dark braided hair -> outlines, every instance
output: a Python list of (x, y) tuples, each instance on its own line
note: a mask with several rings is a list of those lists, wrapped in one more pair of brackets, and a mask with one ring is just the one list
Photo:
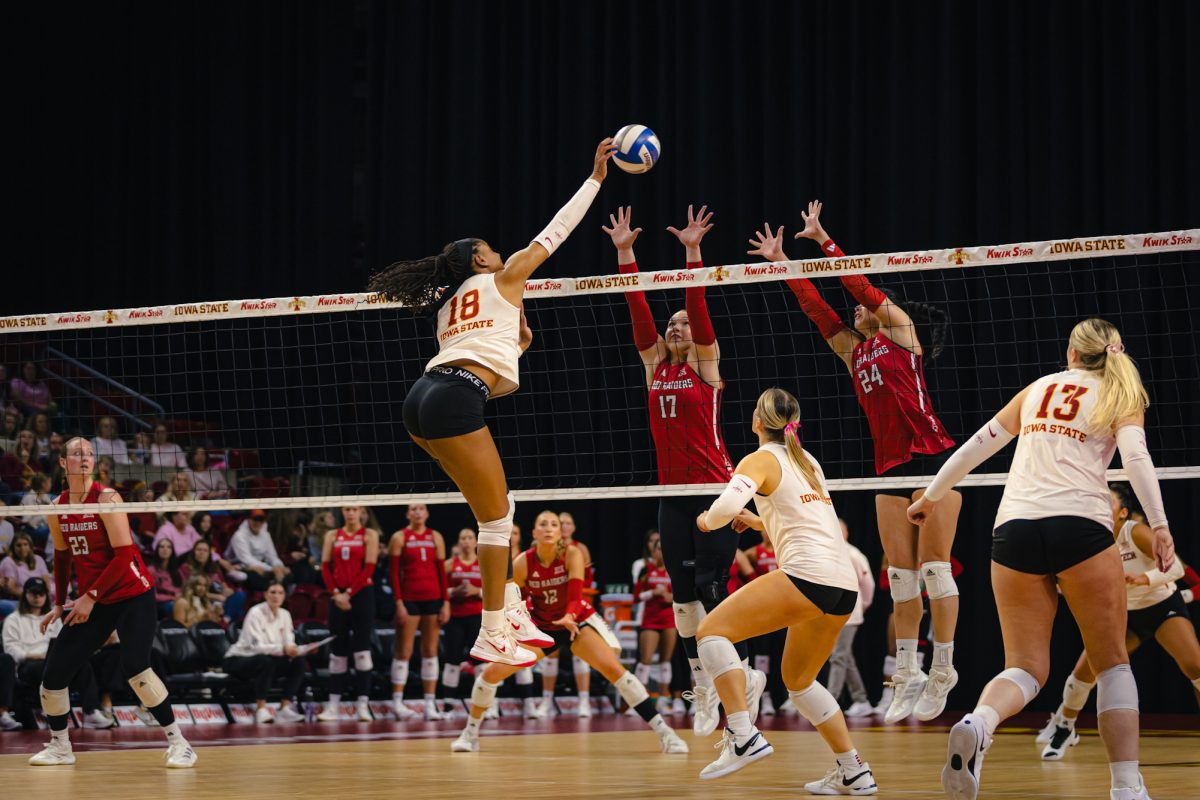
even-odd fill
[(388, 301), (401, 303), (418, 316), (426, 316), (437, 311), (443, 299), (451, 297), (462, 283), (474, 273), (470, 256), (480, 240), (476, 239), (465, 239), (447, 244), (439, 254), (415, 260), (396, 262), (370, 277), (367, 290), (378, 293)]
[(930, 360), (936, 359), (944, 348), (950, 322), (948, 314), (939, 307), (931, 304), (900, 298), (894, 290), (887, 288), (879, 287), (880, 291), (895, 305), (905, 312), (914, 322), (926, 325), (930, 335), (929, 345), (926, 352)]

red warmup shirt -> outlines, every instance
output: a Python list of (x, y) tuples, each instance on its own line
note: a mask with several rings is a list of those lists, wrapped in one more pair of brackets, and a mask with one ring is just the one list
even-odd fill
[[(449, 578), (449, 584), (451, 588), (464, 584), (468, 584), (482, 588), (480, 565), (478, 559), (469, 564), (465, 564), (458, 556), (452, 560)], [(482, 597), (451, 596), (451, 617), (481, 616), (483, 610)]]
[[(672, 603), (661, 596), (655, 595), (644, 602), (641, 627), (648, 630), (661, 630), (675, 628), (675, 621)], [(640, 596), (642, 592), (651, 591), (661, 585), (671, 590), (671, 580), (665, 567), (658, 567), (647, 561), (647, 566), (636, 584), (635, 593)]]
[(651, 432), (656, 447), (659, 481), (661, 485), (680, 484), (725, 483), (731, 478), (733, 469), (724, 444), (719, 420), (722, 389), (714, 388), (702, 380), (687, 363), (674, 364), (664, 361), (656, 368), (649, 392), (649, 415)]
[(427, 528), (419, 534), (407, 528), (403, 531), (404, 542), (399, 565), (400, 575), (399, 598), (409, 601), (427, 601), (444, 599), (444, 562), (438, 559), (433, 529)]
[[(568, 598), (568, 571), (563, 556), (558, 556), (548, 565), (542, 565), (534, 547), (525, 552), (527, 571), (525, 588), (532, 601), (531, 617), (537, 626), (546, 631), (562, 630), (561, 626), (552, 623), (567, 614)], [(586, 601), (581, 602), (582, 609), (576, 619), (576, 623), (582, 622), (594, 613), (594, 608)]]
[[(350, 534), (343, 529), (338, 529), (335, 533), (330, 556), (334, 585), (340, 589), (346, 589), (354, 584), (364, 566), (366, 553), (365, 540), (366, 529), (364, 528)], [(372, 580), (368, 579), (364, 585), (373, 586)]]
[(778, 567), (775, 553), (762, 544), (759, 544), (755, 550), (755, 560), (754, 565), (755, 573), (755, 577), (759, 577), (776, 570)]
[(852, 368), (856, 395), (866, 414), (874, 445), (876, 473), (882, 475), (892, 468), (911, 460), (913, 453), (936, 454), (953, 447), (955, 443), (947, 434), (935, 414), (923, 375), (923, 357), (896, 344), (879, 331), (872, 337), (857, 344), (852, 353)]
[[(86, 593), (96, 582), (114, 558), (114, 552), (105, 525), (98, 514), (59, 514), (60, 530), (70, 552), (80, 594)], [(123, 573), (111, 591), (104, 598), (97, 598), (97, 603), (112, 604), (152, 590), (152, 582), (149, 577), (141, 556), (134, 547), (128, 571)], [(98, 497), (105, 487), (98, 483), (93, 482), (83, 502), (89, 504), (98, 503)], [(69, 502), (67, 490), (59, 495), (58, 503), (65, 504)]]

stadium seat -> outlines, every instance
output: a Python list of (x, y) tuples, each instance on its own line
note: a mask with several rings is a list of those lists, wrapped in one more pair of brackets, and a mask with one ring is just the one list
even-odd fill
[(231, 449), (226, 454), (226, 461), (228, 469), (235, 470), (257, 470), (260, 466), (260, 460), (258, 451), (251, 449)]
[(210, 621), (202, 621), (193, 625), (190, 631), (193, 640), (199, 652), (201, 661), (204, 667), (212, 669), (220, 666), (225, 655), (232, 643), (226, 631), (220, 624)]
[(163, 646), (163, 654), (168, 674), (164, 679), (172, 688), (198, 685), (201, 679), (200, 674), (204, 668), (200, 652), (186, 627), (173, 620), (163, 620), (159, 624), (157, 637)]

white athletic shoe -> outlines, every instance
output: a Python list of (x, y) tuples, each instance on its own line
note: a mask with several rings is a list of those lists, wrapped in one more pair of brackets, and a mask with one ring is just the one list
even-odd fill
[(327, 704), (316, 718), (318, 722), (337, 722), (342, 720), (340, 712), (336, 705), (331, 704)]
[(1144, 781), (1139, 772), (1139, 782), (1140, 786), (1136, 789), (1130, 788), (1110, 789), (1110, 800), (1150, 800)]
[(525, 699), (524, 704), (524, 715), (526, 719), (543, 719), (547, 717), (548, 713), (544, 702), (540, 702), (536, 698), (530, 697)]
[(1073, 726), (1058, 726), (1045, 746), (1041, 754), (1042, 760), (1061, 760), (1065, 755), (1068, 749), (1078, 744), (1081, 738)]
[(792, 701), (790, 697), (782, 703), (777, 710), (777, 713), (781, 715), (792, 716), (799, 716), (799, 712)]
[(471, 736), (465, 728), (456, 739), (452, 743), (451, 748), (451, 752), (455, 753), (466, 752), (479, 752), (480, 749), (478, 736)]
[(879, 702), (874, 708), (874, 714), (879, 715), (884, 715), (888, 710), (894, 698), (894, 691), (889, 682), (885, 682), (883, 691)]
[[(752, 724), (756, 722), (760, 711), (760, 707), (766, 685), (766, 675), (761, 670), (751, 669), (746, 672), (746, 691), (745, 696), (747, 709), (750, 716), (750, 720)], [(766, 697), (767, 703), (771, 703), (769, 697)], [(714, 688), (713, 695), (717, 694)]]
[(856, 718), (870, 716), (875, 713), (875, 709), (871, 706), (869, 702), (864, 701), (855, 702), (848, 708), (844, 711), (844, 716), (848, 718)]
[(757, 729), (744, 745), (738, 746), (729, 730), (724, 729), (722, 740), (714, 746), (721, 751), (719, 757), (704, 768), (700, 774), (700, 779), (714, 779), (733, 773), (754, 762), (773, 754), (773, 748)]
[(898, 671), (892, 678), (890, 683), (894, 691), (894, 695), (885, 715), (885, 723), (889, 724), (901, 721), (911, 715), (917, 702), (921, 696), (928, 679), (926, 675), (918, 669), (913, 671)]
[(69, 739), (56, 739), (52, 738), (48, 746), (30, 758), (28, 763), (33, 766), (73, 765), (76, 760)]
[(275, 716), (276, 723), (289, 724), (299, 723), (304, 721), (304, 715), (297, 711), (292, 703), (285, 706), (281, 706)]
[(522, 602), (513, 604), (506, 608), (506, 616), (518, 644), (541, 648), (546, 648), (554, 645), (554, 640), (539, 629), (534, 623), (529, 615), (526, 605)]
[(719, 721), (719, 708), (720, 700), (715, 687), (697, 686), (690, 692), (684, 692), (683, 697), (693, 703), (692, 709), (694, 713), (693, 728), (694, 735), (701, 737), (707, 737), (715, 731)]
[(973, 714), (969, 714), (952, 727), (949, 735), (947, 761), (941, 773), (942, 785), (949, 800), (975, 800), (979, 791), (981, 769), (988, 743), (984, 729), (979, 719)]
[(952, 667), (935, 667), (930, 670), (927, 682), (913, 710), (913, 714), (919, 721), (928, 721), (936, 718), (944, 711), (948, 696), (950, 692), (958, 682), (958, 672)]
[(165, 764), (168, 769), (185, 769), (192, 768), (195, 764), (197, 760), (197, 756), (190, 743), (185, 740), (172, 745), (167, 750), (165, 756)]
[(590, 699), (581, 699), (578, 704), (578, 717), (582, 719), (587, 719), (593, 717), (593, 712), (590, 703)]
[(10, 712), (6, 711), (0, 714), (0, 731), (9, 731), (21, 729), (22, 725), (12, 716)]
[(689, 748), (686, 742), (680, 738), (674, 730), (669, 729), (659, 736), (662, 752), (666, 754), (685, 754), (689, 753)]
[(765, 716), (773, 716), (777, 713), (774, 707), (769, 693), (764, 693), (760, 701), (760, 713)]
[(518, 645), (512, 627), (491, 633), (482, 628), (470, 653), (471, 657), (480, 661), (505, 664), (520, 667), (529, 667), (536, 663), (537, 657), (533, 652)]
[(268, 708), (266, 706), (256, 709), (255, 716), (255, 724), (268, 724), (272, 723), (276, 720)]
[(370, 722), (374, 720), (373, 714), (370, 710), (368, 702), (356, 702), (356, 719), (360, 722)]
[(446, 715), (439, 707), (436, 701), (425, 701), (424, 706), (424, 717), (425, 721), (441, 721), (446, 719)]
[(805, 790), (814, 795), (875, 795), (878, 790), (876, 782), (868, 764), (863, 763), (861, 767), (851, 773), (839, 765), (834, 766), (820, 781), (813, 781), (805, 784)]
[(1067, 727), (1065, 720), (1060, 711), (1056, 711), (1051, 716), (1046, 724), (1039, 732), (1035, 741), (1039, 744), (1044, 744), (1049, 742), (1053, 736), (1057, 727)]
[(671, 711), (672, 715), (687, 715), (687, 708), (682, 699), (677, 697), (674, 700), (672, 704)]
[(83, 727), (94, 729), (107, 729), (116, 727), (117, 723), (115, 718), (108, 716), (98, 709), (83, 717)]
[(500, 715), (496, 704), (494, 703), (488, 707), (484, 713), (482, 719), (487, 720), (492, 720), (499, 719)]
[(397, 721), (410, 721), (422, 716), (411, 709), (402, 702), (393, 701), (393, 713)]

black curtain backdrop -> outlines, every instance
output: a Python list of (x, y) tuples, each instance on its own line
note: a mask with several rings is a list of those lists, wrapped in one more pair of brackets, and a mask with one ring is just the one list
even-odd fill
[[(0, 290), (0, 315), (360, 290), (370, 273), (391, 261), (436, 252), (447, 240), (480, 235), (506, 254), (525, 245), (588, 174), (595, 143), (627, 122), (648, 124), (663, 140), (663, 159), (647, 176), (612, 175), (580, 229), (544, 268), (547, 275), (586, 275), (614, 270), (611, 247), (597, 229), (608, 211), (629, 203), (645, 232), (637, 247), (643, 268), (678, 266), (678, 245), (660, 230), (683, 220), (687, 203), (710, 203), (718, 225), (703, 244), (708, 263), (745, 261), (745, 238), (766, 219), (798, 231), (804, 201), (825, 199), (827, 223), (849, 252), (874, 252), (1171, 229), (1200, 225), (1199, 5), (1185, 2), (925, 2), (883, 5), (852, 2), (652, 2), (636, 6), (593, 2), (279, 2), (112, 4), (10, 10), (9, 176), (14, 208)], [(987, 582), (987, 532), (1000, 490), (968, 490), (955, 554), (966, 566), (958, 642), (964, 677), (951, 704), (963, 707), (1001, 665), (998, 630)], [(655, 512), (650, 501), (568, 504), (598, 559), (601, 582), (622, 584)], [(1179, 671), (1154, 647), (1133, 659), (1147, 710), (1195, 709)], [(1193, 482), (1164, 486), (1184, 557), (1200, 563), (1193, 527), (1200, 515)], [(836, 499), (862, 549), (879, 564), (872, 498), (856, 493)], [(1036, 703), (1050, 709), (1079, 641), (1067, 614), (1061, 616), (1050, 687)], [(859, 639), (874, 683), (882, 655), (883, 599)], [(470, 520), (462, 508), (435, 509), (433, 523), (451, 534)], [(528, 528), (536, 509), (522, 508), (519, 518)]]

